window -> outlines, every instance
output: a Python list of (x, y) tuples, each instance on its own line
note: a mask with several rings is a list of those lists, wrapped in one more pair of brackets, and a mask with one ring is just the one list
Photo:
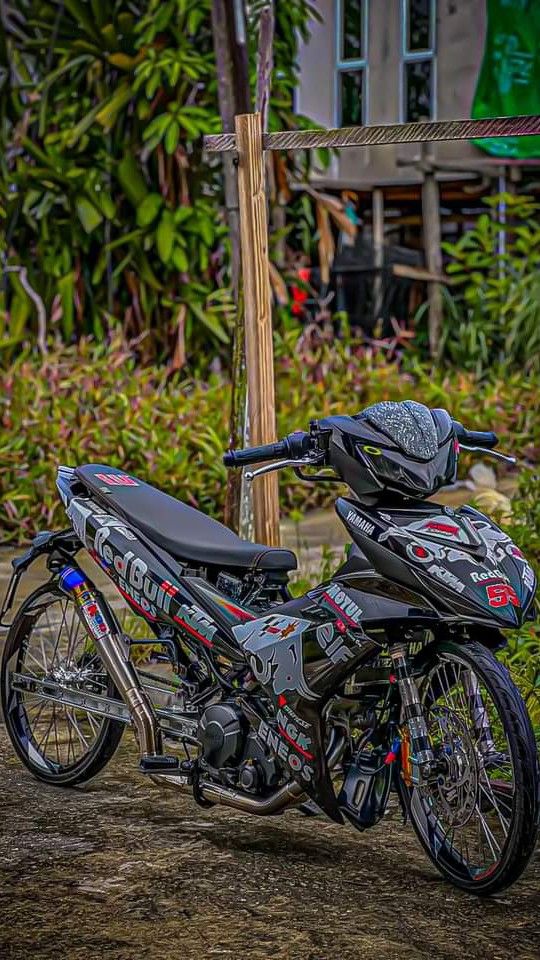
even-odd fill
[(341, 126), (352, 126), (361, 125), (367, 122), (367, 40), (368, 18), (368, 0), (337, 0), (336, 10), (337, 22), (336, 38), (337, 42), (336, 57), (336, 125)]
[(401, 21), (402, 43), (401, 112), (401, 121), (412, 122), (434, 119), (436, 114), (436, 74), (435, 65), (436, 5), (436, 0), (402, 0), (402, 12)]

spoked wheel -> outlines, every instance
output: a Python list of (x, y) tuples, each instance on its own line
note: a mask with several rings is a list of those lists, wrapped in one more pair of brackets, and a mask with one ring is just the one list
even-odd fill
[(14, 682), (14, 676), (40, 681), (51, 681), (73, 690), (90, 692), (105, 697), (118, 699), (118, 693), (105, 671), (93, 643), (73, 601), (54, 582), (40, 588), (27, 598), (17, 614), (7, 636), (1, 666), (1, 688), (2, 704), (7, 730), (16, 752), (31, 772), (41, 780), (63, 786), (71, 786), (87, 781), (103, 768), (119, 745), (123, 730), (123, 723), (94, 715), (77, 707), (45, 699), (42, 693), (20, 688), (26, 683)]
[(439, 645), (420, 688), (432, 745), (437, 763), (437, 774), (427, 782), (408, 790), (408, 799), (412, 823), (430, 858), (443, 875), (457, 885), (480, 895), (492, 894), (512, 884), (521, 874), (534, 850), (538, 830), (539, 810), (539, 783), (538, 760), (533, 730), (523, 701), (508, 672), (487, 649), (476, 643), (460, 646), (449, 643)]

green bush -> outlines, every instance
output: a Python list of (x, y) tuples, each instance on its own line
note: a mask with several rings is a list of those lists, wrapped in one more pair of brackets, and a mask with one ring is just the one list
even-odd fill
[[(446, 291), (442, 350), (452, 363), (484, 375), (491, 366), (499, 364), (511, 369), (538, 373), (540, 369), (540, 205), (530, 197), (501, 194), (484, 200), (491, 209), (479, 217), (474, 228), (465, 232), (456, 242), (443, 244), (443, 248), (450, 259), (447, 270), (457, 285), (457, 292), (454, 296)], [(504, 219), (496, 215), (502, 203), (505, 209)]]
[[(49, 357), (46, 362), (23, 354), (8, 370), (0, 371), (0, 537), (8, 542), (25, 541), (37, 531), (66, 524), (55, 486), (56, 465), (89, 462), (106, 462), (136, 474), (218, 518), (223, 508), (226, 474), (220, 457), (227, 445), (229, 385), (220, 375), (211, 376), (207, 383), (168, 377), (161, 368), (139, 368), (131, 352), (117, 343), (109, 352), (85, 342)], [(516, 376), (499, 379), (495, 376), (480, 388), (473, 375), (447, 372), (436, 374), (418, 365), (408, 373), (367, 355), (360, 344), (337, 344), (301, 352), (278, 345), (276, 367), (278, 435), (307, 426), (309, 419), (342, 412), (352, 414), (376, 400), (414, 398), (433, 406), (444, 406), (471, 428), (495, 428), (501, 437), (501, 445), (531, 459), (540, 453), (540, 422), (537, 415), (538, 382)], [(298, 482), (285, 470), (280, 477), (283, 512), (331, 502), (334, 492)]]
[[(506, 656), (506, 661), (526, 701), (540, 744), (540, 624), (532, 622), (508, 636), (509, 644)], [(531, 471), (526, 471), (521, 475), (518, 490), (512, 501), (512, 522), (505, 524), (507, 532), (519, 546), (535, 569), (538, 578), (540, 579), (540, 475)], [(540, 602), (536, 599), (536, 613), (540, 613)]]

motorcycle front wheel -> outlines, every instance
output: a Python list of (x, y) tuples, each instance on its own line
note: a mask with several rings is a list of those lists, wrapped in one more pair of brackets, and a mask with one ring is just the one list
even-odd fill
[(446, 879), (469, 892), (485, 896), (497, 893), (514, 883), (522, 874), (535, 848), (539, 824), (539, 765), (534, 733), (525, 705), (507, 670), (490, 651), (477, 642), (461, 645), (450, 643), (436, 644), (422, 677), (418, 682), (437, 767), (436, 775), (417, 786), (411, 784), (404, 766), (401, 771), (400, 785), (412, 824), (431, 861)]

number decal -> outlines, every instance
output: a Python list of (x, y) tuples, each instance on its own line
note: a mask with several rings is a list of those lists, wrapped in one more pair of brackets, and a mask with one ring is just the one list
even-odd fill
[(505, 606), (509, 604), (519, 607), (520, 603), (519, 599), (514, 589), (509, 585), (505, 583), (494, 584), (486, 585), (486, 592), (489, 605), (495, 608)]

